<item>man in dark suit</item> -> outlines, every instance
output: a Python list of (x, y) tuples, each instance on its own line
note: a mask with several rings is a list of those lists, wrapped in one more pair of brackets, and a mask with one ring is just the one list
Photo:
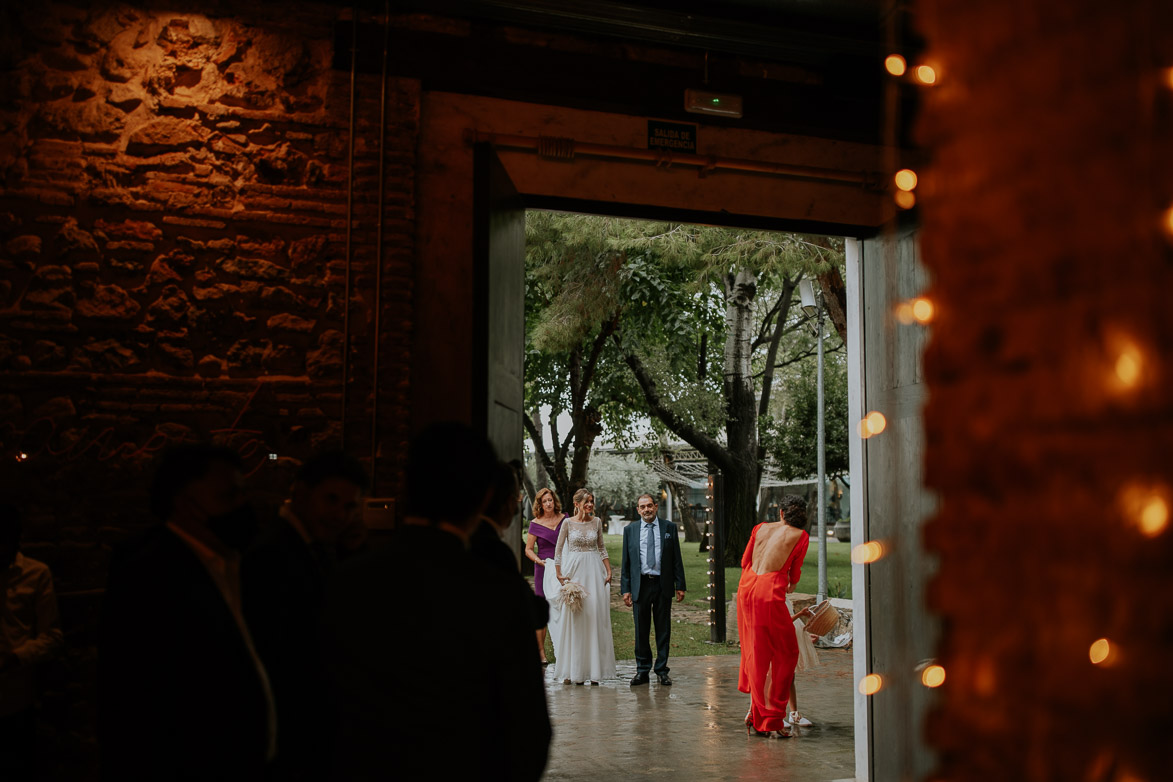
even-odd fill
[(117, 553), (111, 565), (101, 617), (98, 666), (99, 739), (102, 747), (103, 779), (120, 781), (255, 780), (262, 777), (276, 750), (276, 720), (267, 674), (256, 654), (240, 606), (239, 551), (251, 541), (256, 522), (244, 499), (241, 459), (233, 450), (205, 444), (184, 444), (162, 455), (151, 488), (151, 509), (162, 522), (136, 543)]
[(518, 484), (514, 467), (501, 461), (497, 466), (491, 497), (479, 524), (470, 537), (469, 553), (475, 558), (500, 571), (516, 582), (520, 602), (526, 612), (531, 613), (534, 631), (548, 625), (549, 605), (545, 599), (536, 595), (520, 572), (517, 558), (501, 538), (515, 519), (518, 507)]
[(329, 772), (329, 742), (321, 738), (333, 728), (317, 624), (328, 581), (336, 566), (336, 549), (340, 534), (358, 519), (362, 498), (369, 479), (356, 457), (341, 451), (324, 451), (313, 456), (301, 466), (292, 485), (290, 496), (244, 557), (242, 571), (244, 613), (258, 653), (270, 677), (280, 730), (277, 755), (271, 777), (275, 780), (323, 780)]
[(518, 598), (517, 575), (505, 573), (469, 555), (468, 542), (488, 502), (497, 460), (490, 442), (463, 424), (432, 424), (412, 440), (406, 465), (405, 516), (389, 543), (343, 563), (328, 590), (324, 620), (328, 668), (339, 709), (333, 780), (539, 780), (546, 762), (551, 732), (531, 618)]
[(625, 605), (632, 607), (635, 626), (635, 654), (638, 671), (629, 684), (633, 686), (647, 684), (653, 665), (649, 636), (653, 620), (655, 625), (656, 655), (654, 669), (662, 685), (671, 685), (668, 662), (671, 628), (671, 608), (673, 589), (678, 603), (684, 599), (686, 585), (677, 528), (674, 523), (658, 518), (658, 506), (651, 494), (643, 494), (638, 498), (637, 509), (642, 521), (624, 527), (621, 577), (621, 591)]

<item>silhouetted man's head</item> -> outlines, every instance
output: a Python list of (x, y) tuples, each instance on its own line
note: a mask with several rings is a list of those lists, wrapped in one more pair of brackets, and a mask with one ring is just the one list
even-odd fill
[(405, 509), (407, 515), (425, 518), (435, 522), (444, 521), (466, 529), (474, 525), (485, 507), (497, 467), (497, 457), (492, 445), (485, 437), (464, 424), (453, 422), (432, 423), (412, 439), (405, 469), (407, 483)]
[(328, 451), (313, 456), (299, 470), (292, 487), (291, 504), (293, 512), (303, 524), (307, 532), (315, 541), (333, 545), (343, 531), (355, 523), (359, 516), (363, 494), (368, 482), (366, 471), (355, 457), (342, 451)]
[(255, 531), (255, 519), (245, 501), (242, 459), (236, 452), (226, 447), (200, 443), (187, 443), (168, 449), (160, 458), (151, 488), (151, 510), (160, 519), (182, 527), (201, 526), (207, 528), (226, 545), (237, 548), (247, 545)]
[(496, 467), (489, 501), (483, 513), (500, 533), (510, 526), (517, 512), (518, 506), (518, 483), (515, 469), (511, 464), (499, 462)]

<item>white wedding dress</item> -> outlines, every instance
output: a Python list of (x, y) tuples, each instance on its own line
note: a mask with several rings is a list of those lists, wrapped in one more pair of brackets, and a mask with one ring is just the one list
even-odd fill
[[(550, 605), (549, 630), (555, 653), (554, 678), (559, 681), (584, 682), (615, 678), (616, 667), (610, 613), (610, 585), (605, 583), (606, 571), (603, 560), (609, 558), (604, 545), (601, 520), (595, 517), (583, 523), (568, 517), (562, 524), (557, 541), (553, 561), (547, 560), (544, 581), (544, 590)], [(580, 610), (576, 611), (563, 605), (558, 597), (560, 588), (555, 565), (560, 566), (563, 577), (582, 586), (587, 594)]]

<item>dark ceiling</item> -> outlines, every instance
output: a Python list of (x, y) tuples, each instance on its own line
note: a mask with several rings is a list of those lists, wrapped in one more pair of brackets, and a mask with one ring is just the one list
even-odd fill
[[(696, 122), (699, 118), (683, 111), (683, 89), (700, 87), (744, 96), (745, 115), (739, 119), (704, 117), (702, 122), (871, 143), (881, 140), (885, 112), (883, 58), (890, 50), (887, 39), (906, 41), (899, 49), (911, 57), (917, 48), (907, 29), (907, 14), (901, 10), (886, 20), (879, 4), (870, 0), (628, 0), (402, 0), (389, 3), (393, 16), (420, 14), (463, 21), (470, 31), (458, 35), (432, 29), (397, 29), (388, 56), (390, 73), (420, 79), (425, 88)], [(358, 70), (376, 73), (382, 66), (383, 26), (363, 23), (359, 29)], [(508, 32), (512, 28), (556, 36), (572, 36), (589, 44), (583, 47), (538, 46)], [(338, 25), (335, 67), (348, 69), (352, 26), (347, 21)], [(914, 111), (915, 91), (903, 85), (898, 91), (901, 114)], [(367, 0), (359, 6), (377, 19), (385, 3)], [(629, 49), (634, 46), (646, 51), (636, 57)], [(655, 49), (669, 56), (646, 56)]]

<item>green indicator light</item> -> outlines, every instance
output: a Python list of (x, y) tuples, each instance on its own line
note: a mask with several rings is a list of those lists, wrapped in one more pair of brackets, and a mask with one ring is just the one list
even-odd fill
[(712, 101), (713, 104), (718, 104), (720, 103), (720, 99), (718, 98), (713, 98)]

